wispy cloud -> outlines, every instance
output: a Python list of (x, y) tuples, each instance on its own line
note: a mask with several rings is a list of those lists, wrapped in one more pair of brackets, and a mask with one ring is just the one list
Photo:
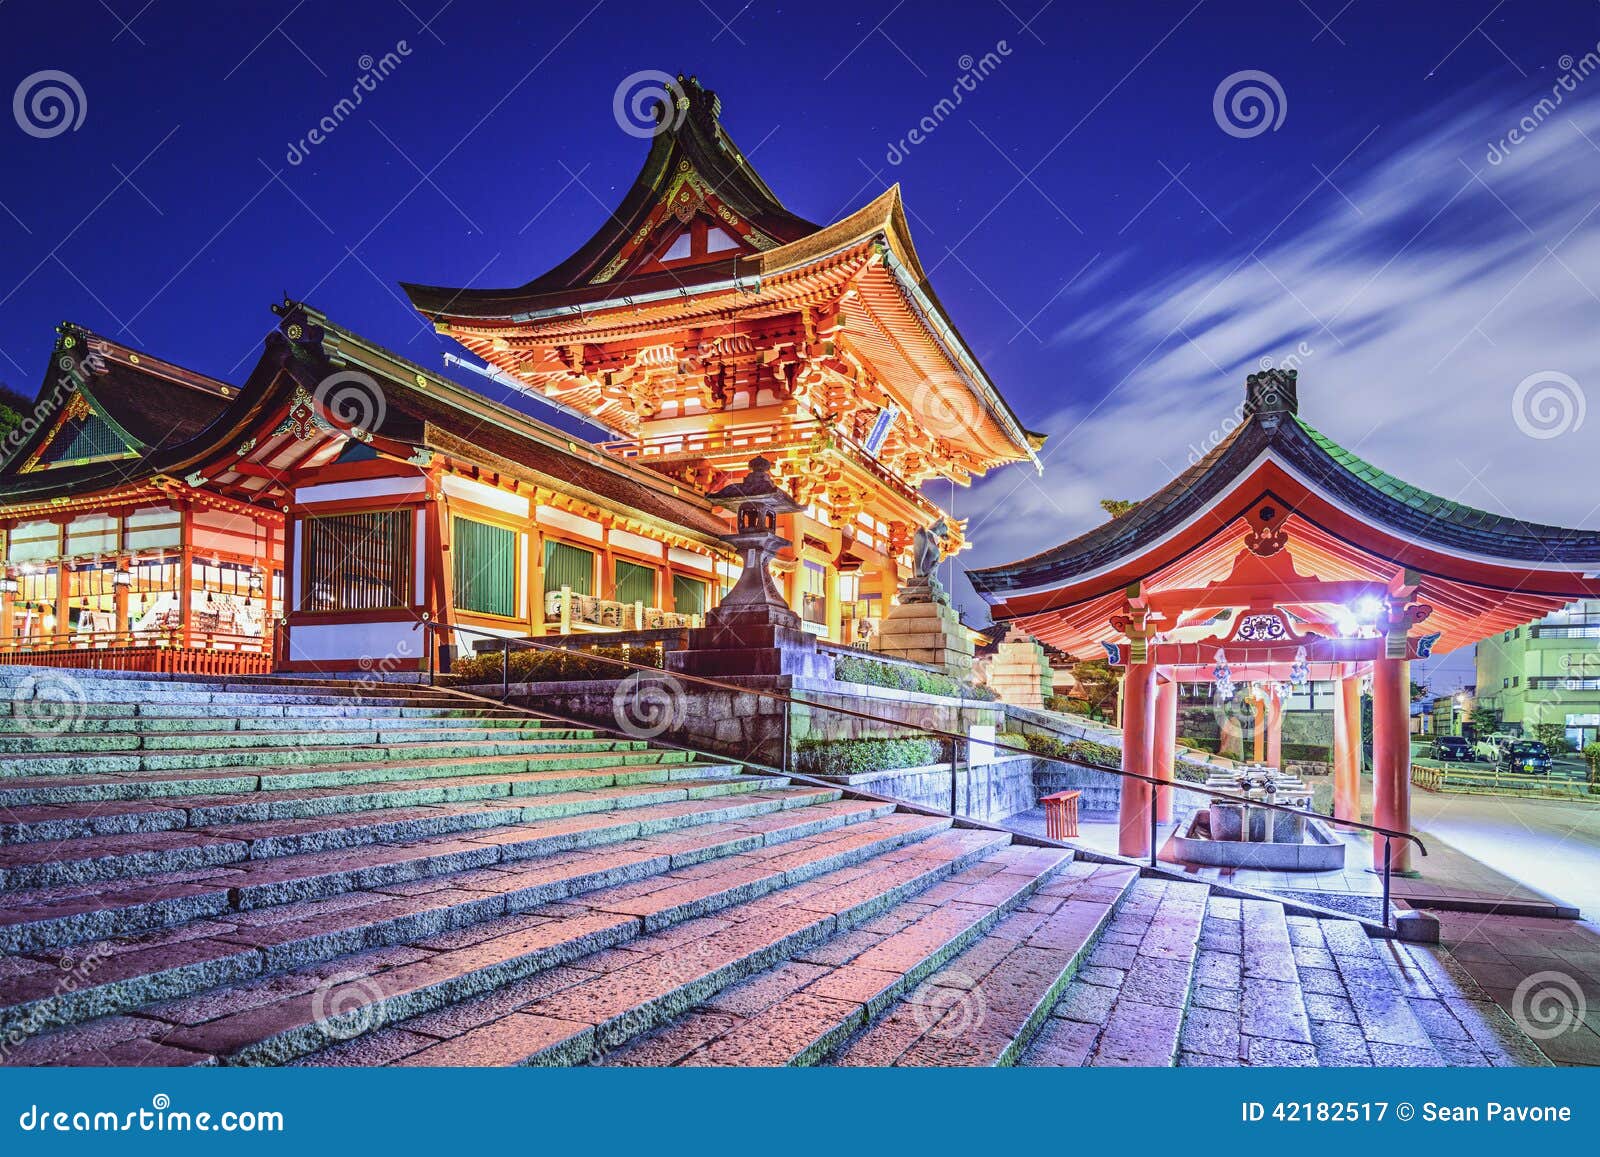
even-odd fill
[(1042, 479), (1007, 470), (980, 484), (965, 504), (977, 547), (962, 559), (968, 567), (998, 563), (1043, 550), (1102, 521), (1099, 498), (1141, 498), (1172, 478), (1237, 410), (1247, 372), (1296, 354), (1302, 415), (1342, 444), (1410, 482), (1485, 509), (1566, 525), (1600, 524), (1600, 494), (1593, 482), (1600, 412), (1562, 436), (1535, 440), (1513, 418), (1517, 384), (1544, 370), (1566, 374), (1600, 407), (1600, 76), (1495, 165), (1486, 154), (1528, 110), (1513, 103), (1478, 101), (1441, 124), (1437, 115), (1374, 136), (1362, 151), (1383, 159), (1341, 172), (1252, 255), (1276, 217), (1217, 260), (1170, 273), (1081, 314), (1056, 336), (1063, 347), (1090, 351), (1106, 382), (1102, 392), (1032, 423), (1053, 436)]

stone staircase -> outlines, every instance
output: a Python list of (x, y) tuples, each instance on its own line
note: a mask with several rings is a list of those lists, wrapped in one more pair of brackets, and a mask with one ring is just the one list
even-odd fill
[(1355, 922), (1292, 917), (1274, 902), (1222, 898), (1202, 884), (1171, 881), (870, 800), (419, 687), (306, 679), (179, 679), (0, 669), (0, 1061), (10, 1064), (231, 1064), (960, 1065), (1541, 1063), (1542, 1057), (1443, 953), (1371, 940)]

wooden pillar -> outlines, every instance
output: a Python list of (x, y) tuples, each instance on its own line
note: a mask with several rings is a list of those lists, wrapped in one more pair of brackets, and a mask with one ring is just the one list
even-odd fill
[(1283, 700), (1275, 687), (1266, 705), (1266, 764), (1282, 771), (1282, 742)]
[[(1373, 740), (1374, 824), (1407, 833), (1410, 829), (1409, 662), (1403, 659), (1376, 659), (1373, 670)], [(1396, 872), (1410, 871), (1410, 844), (1396, 839), (1392, 844), (1392, 866)], [(1381, 870), (1383, 863), (1383, 838), (1374, 837), (1374, 868)]]
[(180, 607), (180, 628), (179, 645), (186, 649), (191, 645), (193, 609), (192, 583), (194, 554), (193, 549), (194, 528), (193, 523), (194, 513), (192, 503), (183, 502), (180, 511), (181, 544), (179, 563), (179, 571), (175, 585)]
[[(1154, 711), (1154, 729), (1152, 749), (1152, 774), (1166, 784), (1174, 780), (1174, 769), (1178, 707), (1178, 686), (1175, 680), (1169, 679), (1156, 683)], [(1173, 790), (1169, 787), (1157, 788), (1156, 803), (1157, 821), (1171, 822)]]
[[(1151, 771), (1155, 713), (1155, 665), (1146, 663), (1128, 665), (1124, 674), (1122, 700), (1122, 769), (1132, 774), (1149, 775)], [(1147, 856), (1150, 851), (1150, 810), (1153, 801), (1150, 784), (1125, 777), (1122, 781), (1119, 814), (1119, 853), (1125, 856)]]
[(1338, 679), (1336, 686), (1334, 735), (1333, 739), (1334, 769), (1333, 798), (1334, 816), (1339, 819), (1361, 820), (1361, 774), (1363, 761), (1361, 715), (1360, 677), (1348, 675)]

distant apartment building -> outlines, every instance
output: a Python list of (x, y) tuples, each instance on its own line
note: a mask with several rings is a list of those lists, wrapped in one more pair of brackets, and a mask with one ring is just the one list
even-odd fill
[(1567, 740), (1580, 747), (1600, 737), (1600, 600), (1582, 600), (1543, 618), (1481, 641), (1475, 648), (1477, 677), (1477, 704), (1497, 710), (1502, 730), (1530, 735), (1534, 727), (1545, 723), (1563, 726)]

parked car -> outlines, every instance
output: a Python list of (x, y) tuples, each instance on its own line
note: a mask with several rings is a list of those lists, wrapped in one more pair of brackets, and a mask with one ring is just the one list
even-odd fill
[(1545, 744), (1535, 741), (1516, 741), (1506, 746), (1499, 763), (1499, 769), (1508, 772), (1549, 775), (1553, 761)]
[(1474, 750), (1478, 758), (1484, 762), (1499, 763), (1506, 748), (1512, 743), (1516, 741), (1518, 737), (1503, 733), (1493, 733), (1479, 738), (1474, 745)]
[(1465, 738), (1457, 736), (1436, 736), (1431, 751), (1431, 757), (1436, 760), (1447, 762), (1475, 762), (1478, 758), (1472, 746)]

